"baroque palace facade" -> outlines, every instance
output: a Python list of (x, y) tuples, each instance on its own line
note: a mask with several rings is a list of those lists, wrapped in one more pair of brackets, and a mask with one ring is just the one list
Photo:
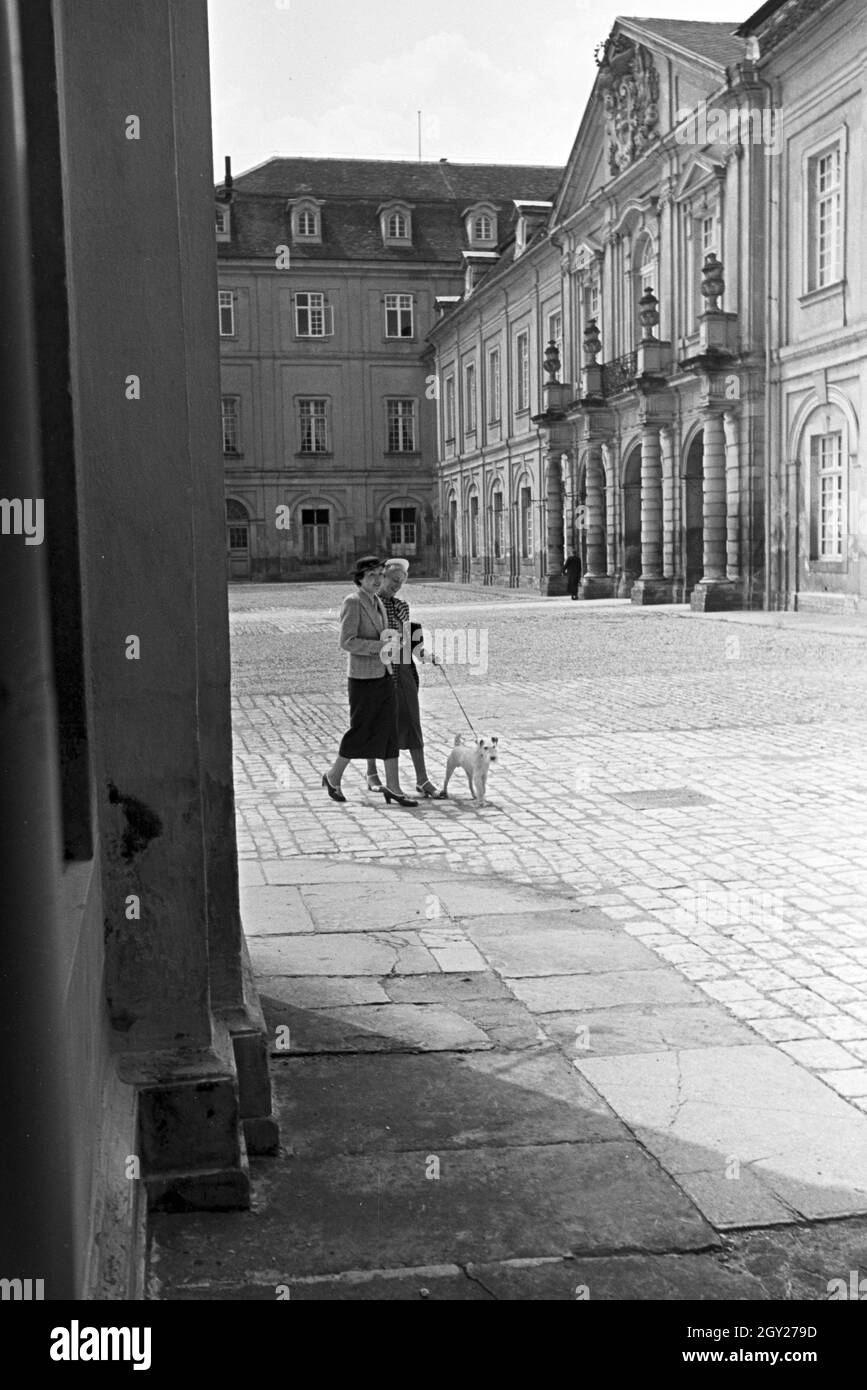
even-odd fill
[(857, 231), (865, 222), (862, 133), (866, 33), (858, 0), (771, 0), (743, 25), (649, 19), (618, 19), (597, 57), (599, 72), (561, 184), (551, 200), (517, 201), (512, 227), (488, 265), (468, 270), (463, 297), (432, 330), (439, 411), (439, 498), (442, 572), (453, 578), (565, 592), (562, 561), (571, 548), (581, 553), (583, 598), (619, 596), (641, 604), (690, 601), (694, 608), (856, 606), (867, 592), (867, 502), (859, 424), (864, 396), (865, 300)]
[(515, 198), (552, 198), (563, 169), (549, 168), (276, 157), (219, 187), (216, 206), (227, 550), (230, 577), (261, 579), (344, 578), (355, 554), (375, 550), (412, 557), (415, 572), (436, 574), (440, 561), (436, 510), (436, 410), (427, 337), (444, 306), (453, 307), (464, 289), (466, 267), (477, 268), (493, 260)]

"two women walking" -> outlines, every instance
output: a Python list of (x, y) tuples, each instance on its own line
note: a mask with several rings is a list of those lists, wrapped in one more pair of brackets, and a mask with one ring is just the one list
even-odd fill
[[(410, 623), (408, 605), (395, 596), (407, 577), (409, 563), (403, 559), (382, 560), (375, 556), (361, 557), (352, 575), (357, 591), (346, 596), (341, 608), (339, 646), (348, 654), (347, 669), (350, 716), (350, 727), (341, 741), (336, 760), (321, 781), (333, 801), (346, 802), (340, 786), (343, 774), (351, 759), (363, 759), (367, 762), (369, 790), (382, 792), (387, 802), (413, 808), (419, 804), (402, 791), (399, 779), (399, 752), (402, 747), (410, 752), (416, 773), (418, 793), (425, 797), (441, 797), (426, 774), (418, 697), (419, 680), (413, 657), (420, 655), (420, 626)], [(384, 761), (386, 785), (381, 786), (375, 761)]]

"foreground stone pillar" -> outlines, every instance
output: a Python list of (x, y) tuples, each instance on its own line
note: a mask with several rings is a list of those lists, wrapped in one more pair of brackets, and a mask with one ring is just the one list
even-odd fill
[(727, 579), (726, 568), (727, 507), (726, 496), (726, 443), (722, 416), (717, 410), (707, 410), (705, 414), (703, 446), (703, 577), (694, 589), (691, 598), (691, 607), (697, 611), (711, 611), (738, 606), (736, 585)]
[(670, 601), (670, 589), (663, 579), (662, 568), (662, 519), (663, 507), (660, 429), (658, 425), (645, 424), (642, 434), (641, 471), (641, 575), (633, 586), (630, 597), (633, 603), (641, 605)]
[(243, 1121), (263, 1117), (268, 1093), (265, 1037), (254, 1005), (248, 1010), (235, 861), (225, 576), (222, 566), (222, 484), (212, 468), (219, 451), (219, 376), (208, 82), (206, 5), (201, 1), (127, 0), (122, 13), (102, 0), (78, 0), (58, 7), (58, 40), (63, 54), (60, 99), (69, 232), (67, 242), (69, 293), (77, 352), (72, 388), (88, 545), (84, 563), (95, 747), (93, 759), (104, 914), (105, 990), (121, 1078), (138, 1089), (141, 1174), (153, 1202), (198, 1206), (243, 1206), (250, 1200)]

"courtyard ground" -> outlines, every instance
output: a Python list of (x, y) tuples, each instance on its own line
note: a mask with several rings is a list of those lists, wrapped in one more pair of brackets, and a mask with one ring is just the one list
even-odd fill
[[(234, 586), (230, 591), (237, 804), (243, 921), (269, 1028), (282, 1154), (251, 1162), (255, 1203), (250, 1213), (164, 1215), (154, 1221), (150, 1293), (156, 1298), (475, 1299), (827, 1299), (834, 1280), (867, 1274), (867, 624), (863, 619), (771, 614), (692, 615), (687, 608), (648, 609), (420, 582), (404, 593), (447, 662), (448, 677), (476, 732), (500, 739), (485, 808), (474, 807), (458, 772), (448, 801), (387, 808), (353, 765), (344, 780), (347, 805), (332, 804), (320, 784), (346, 724), (344, 663), (334, 632), (344, 585)], [(422, 707), (431, 775), (439, 785), (454, 734), (471, 732), (442, 671), (422, 671)], [(405, 790), (415, 785), (408, 756), (401, 767)]]

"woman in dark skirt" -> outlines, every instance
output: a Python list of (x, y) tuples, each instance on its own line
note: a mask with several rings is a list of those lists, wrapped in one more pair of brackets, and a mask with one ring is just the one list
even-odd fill
[[(399, 748), (410, 752), (417, 779), (417, 791), (427, 798), (443, 799), (442, 794), (430, 780), (426, 768), (419, 704), (419, 678), (414, 658), (425, 658), (420, 642), (421, 626), (411, 622), (407, 603), (396, 596), (408, 576), (409, 562), (402, 558), (392, 558), (384, 561), (384, 575), (378, 596), (387, 615), (389, 629), (400, 636), (395, 642), (395, 652), (401, 658), (393, 664), (393, 676), (396, 688), (398, 741)], [(366, 768), (369, 790), (383, 791), (378, 775), (375, 758), (371, 757)]]
[(340, 786), (344, 770), (352, 759), (381, 758), (385, 764), (387, 785), (383, 790), (388, 804), (393, 800), (402, 806), (417, 806), (417, 802), (404, 795), (399, 785), (396, 686), (387, 657), (391, 650), (387, 616), (377, 594), (382, 580), (383, 562), (376, 556), (365, 556), (357, 562), (353, 577), (357, 592), (346, 596), (340, 612), (340, 648), (348, 653), (348, 688), (350, 712), (350, 727), (341, 742), (337, 758), (322, 782), (332, 800), (346, 802)]

